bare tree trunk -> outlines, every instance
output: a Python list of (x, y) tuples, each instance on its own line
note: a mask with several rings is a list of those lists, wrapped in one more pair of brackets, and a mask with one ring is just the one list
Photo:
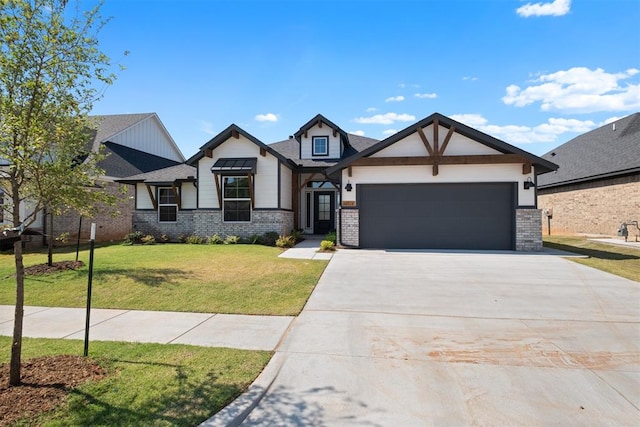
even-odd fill
[(24, 270), (22, 250), (22, 240), (14, 241), (14, 250), (16, 270), (16, 300), (14, 322), (13, 340), (11, 350), (10, 373), (9, 386), (17, 386), (21, 384), (21, 355), (24, 309)]
[[(53, 212), (49, 212), (48, 214), (50, 218), (49, 225), (48, 229), (47, 230), (46, 236), (48, 244), (48, 266), (52, 267), (53, 263)], [(46, 216), (45, 214), (44, 222), (46, 223)]]

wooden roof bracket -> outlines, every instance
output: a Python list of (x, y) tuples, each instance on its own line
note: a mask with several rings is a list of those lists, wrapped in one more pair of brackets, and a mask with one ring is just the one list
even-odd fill
[(522, 169), (522, 173), (523, 175), (527, 175), (531, 173), (532, 171), (532, 163), (530, 162), (525, 161), (523, 164)]
[(216, 187), (217, 197), (218, 195), (218, 201), (220, 209), (222, 209), (222, 195), (220, 182), (219, 178), (219, 174), (215, 173), (213, 175)]
[(176, 184), (174, 184), (172, 185), (172, 189), (178, 208), (178, 210), (182, 210), (181, 204), (181, 200), (179, 190)]
[(149, 184), (145, 184), (146, 187), (151, 201), (154, 209), (157, 210), (158, 208), (158, 203), (153, 191), (152, 190), (150, 185)]
[(317, 173), (313, 173), (311, 176), (306, 179), (300, 187), (299, 190), (300, 191), (312, 180), (316, 177)]
[(254, 178), (254, 174), (248, 172), (247, 176), (249, 181), (249, 188), (251, 204), (251, 208), (255, 210), (255, 198), (254, 193), (255, 195), (254, 186), (255, 181)]
[(231, 136), (236, 139), (239, 139), (239, 135), (240, 136), (238, 131), (234, 129), (234, 130), (231, 131)]

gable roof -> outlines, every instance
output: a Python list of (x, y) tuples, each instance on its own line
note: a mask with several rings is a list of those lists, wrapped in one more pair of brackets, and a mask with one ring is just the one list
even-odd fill
[(542, 156), (546, 159), (551, 160), (560, 166), (556, 173), (543, 176), (539, 178), (538, 183), (539, 188), (549, 187), (591, 180), (640, 172), (640, 111), (576, 137)]
[(236, 133), (243, 136), (247, 139), (274, 156), (290, 167), (295, 167), (290, 160), (269, 146), (265, 144), (235, 124), (232, 124), (224, 130), (214, 137), (201, 147), (197, 153), (186, 161), (186, 164), (193, 165), (202, 158), (204, 157), (207, 150), (213, 150), (231, 138)]
[(104, 170), (106, 176), (120, 178), (178, 165), (180, 163), (176, 161), (134, 149), (118, 144), (110, 142), (106, 142), (102, 144), (104, 148), (103, 152), (107, 156), (97, 164)]
[(127, 183), (129, 184), (142, 183), (153, 185), (170, 185), (176, 182), (196, 182), (197, 169), (195, 167), (187, 165), (183, 163), (174, 166), (139, 174), (116, 180), (116, 182)]
[(456, 132), (473, 140), (505, 154), (516, 154), (531, 162), (536, 168), (536, 175), (546, 173), (557, 169), (559, 167), (552, 162), (544, 159), (470, 127), (456, 121), (439, 113), (435, 113), (422, 120), (406, 128), (370, 147), (354, 155), (339, 162), (333, 166), (327, 169), (326, 174), (331, 175), (348, 166), (353, 162), (358, 159), (369, 156), (382, 150), (416, 132), (419, 128), (423, 128), (431, 124), (437, 119), (439, 124), (447, 128), (454, 126)]
[(310, 129), (317, 125), (322, 125), (323, 123), (327, 125), (337, 132), (341, 137), (341, 142), (345, 143), (345, 148), (349, 146), (349, 139), (346, 132), (344, 131), (338, 126), (329, 120), (321, 114), (318, 114), (310, 120), (301, 127), (294, 135), (295, 139), (299, 142), (301, 142), (302, 135), (306, 133)]
[[(326, 159), (301, 159), (299, 142), (294, 138), (290, 138), (286, 140), (270, 144), (268, 145), (288, 159), (289, 159), (299, 167), (311, 167), (326, 168), (335, 165), (340, 159), (331, 161)], [(351, 156), (379, 142), (379, 140), (357, 135), (344, 133), (349, 141), (349, 146), (344, 149), (343, 158)]]

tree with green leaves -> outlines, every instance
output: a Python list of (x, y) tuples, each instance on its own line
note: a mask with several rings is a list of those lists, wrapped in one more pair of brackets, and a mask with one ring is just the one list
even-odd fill
[[(79, 0), (75, 9), (69, 9), (66, 0), (0, 0), (0, 187), (5, 194), (3, 207), (6, 219), (11, 219), (13, 227), (26, 228), (33, 224), (43, 209), (59, 213), (72, 208), (86, 215), (99, 202), (113, 203), (113, 198), (100, 189), (96, 179), (102, 174), (97, 165), (101, 156), (89, 147), (93, 130), (87, 116), (101, 92), (95, 86), (111, 85), (114, 79), (109, 58), (99, 50), (98, 34), (106, 22), (99, 14), (100, 5), (82, 12)], [(22, 241), (14, 242), (16, 274), (16, 300), (9, 383), (13, 386), (20, 384), (23, 316), (24, 312), (24, 273)]]

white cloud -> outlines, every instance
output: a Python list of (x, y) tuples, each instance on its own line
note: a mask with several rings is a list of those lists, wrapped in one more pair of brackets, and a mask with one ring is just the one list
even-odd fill
[(521, 107), (540, 102), (540, 110), (545, 111), (561, 111), (571, 113), (588, 113), (604, 111), (630, 111), (640, 109), (640, 83), (628, 83), (620, 86), (619, 81), (631, 79), (639, 73), (639, 69), (629, 69), (624, 72), (616, 73), (608, 73), (600, 68), (593, 70), (583, 67), (575, 67), (569, 69), (539, 76), (533, 80), (531, 85), (523, 89), (513, 84), (506, 88), (506, 95), (501, 99), (505, 104)]
[(362, 124), (381, 124), (388, 125), (392, 124), (396, 122), (408, 122), (415, 121), (415, 116), (404, 113), (403, 114), (391, 113), (386, 113), (384, 114), (379, 114), (369, 117), (361, 117), (354, 119), (354, 122)]
[(388, 136), (395, 134), (398, 132), (396, 129), (387, 129), (382, 132), (383, 135)]
[(489, 124), (488, 120), (479, 114), (459, 114), (450, 116), (451, 118), (488, 134), (512, 144), (518, 144), (542, 142), (555, 142), (560, 135), (567, 133), (577, 133), (579, 134), (587, 132), (599, 126), (591, 120), (584, 120), (557, 118), (549, 118), (546, 122), (533, 127), (518, 125), (506, 125), (502, 126)]
[(216, 135), (219, 133), (214, 130), (212, 122), (211, 122), (204, 120), (200, 120), (200, 125), (199, 127), (201, 131), (205, 133), (214, 136), (212, 135)]
[(477, 81), (478, 79), (478, 77), (470, 76), (465, 76), (461, 79), (466, 81), (468, 80), (473, 81)]
[(355, 131), (350, 132), (348, 133), (360, 136), (364, 136), (365, 134), (365, 132), (361, 130), (357, 130)]
[(433, 99), (437, 98), (437, 94), (435, 93), (416, 93), (415, 92), (414, 97), (422, 99)]
[(386, 102), (401, 102), (405, 100), (404, 96), (399, 95), (401, 96), (396, 96), (387, 98), (385, 101)]
[(525, 5), (520, 7), (516, 10), (517, 14), (523, 17), (540, 16), (563, 16), (570, 12), (571, 0), (554, 0), (549, 3), (528, 3)]
[(377, 108), (373, 107), (370, 107), (366, 109), (366, 112), (372, 112), (377, 111)]
[(267, 113), (265, 114), (259, 114), (255, 116), (255, 120), (259, 121), (260, 122), (276, 122), (278, 121), (278, 117), (276, 114), (272, 113)]

